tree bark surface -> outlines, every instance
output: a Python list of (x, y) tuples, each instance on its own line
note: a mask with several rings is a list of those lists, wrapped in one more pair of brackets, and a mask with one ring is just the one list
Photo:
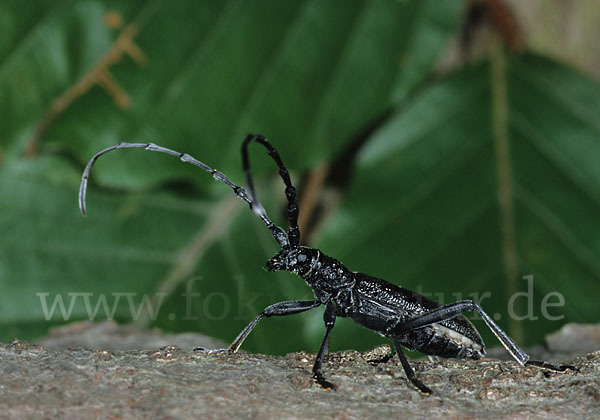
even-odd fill
[[(409, 384), (396, 357), (384, 361), (391, 351), (388, 346), (381, 346), (367, 352), (348, 351), (330, 354), (323, 366), (326, 377), (337, 385), (337, 391), (325, 391), (313, 383), (310, 374), (315, 355), (302, 352), (280, 356), (240, 353), (235, 355), (198, 353), (186, 348), (170, 345), (150, 350), (113, 350), (78, 347), (64, 348), (72, 334), (81, 337), (81, 330), (51, 335), (46, 341), (48, 345), (32, 344), (17, 340), (0, 345), (0, 417), (13, 419), (66, 418), (92, 419), (96, 418), (211, 419), (233, 418), (242, 419), (314, 419), (323, 418), (346, 419), (394, 418), (411, 419), (600, 419), (600, 350), (562, 361), (577, 366), (579, 372), (558, 373), (532, 367), (520, 367), (516, 362), (487, 359), (475, 361), (421, 359), (412, 362), (418, 377), (434, 391), (433, 395), (422, 395)], [(141, 333), (113, 326), (108, 332), (116, 348), (135, 337), (146, 342), (167, 339), (174, 344), (187, 346), (188, 341), (202, 345), (207, 339), (199, 335), (164, 335), (159, 332)]]

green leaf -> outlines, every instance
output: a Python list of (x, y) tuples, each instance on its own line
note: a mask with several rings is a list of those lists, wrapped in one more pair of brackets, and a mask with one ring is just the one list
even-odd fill
[[(395, 80), (407, 73), (427, 75), (445, 42), (441, 37), (418, 51), (426, 58), (399, 66), (399, 58), (421, 23), (448, 35), (453, 28), (448, 22), (435, 22), (438, 11), (431, 7), (432, 2), (347, 1), (342, 9), (336, 3), (315, 1), (218, 1), (200, 2), (115, 2), (85, 1), (49, 6), (44, 19), (32, 20), (28, 42), (15, 44), (0, 75), (1, 116), (10, 128), (6, 134), (9, 155), (17, 155), (35, 140), (41, 125), (43, 129), (39, 142), (74, 154), (82, 162), (99, 149), (121, 141), (155, 141), (197, 156), (232, 175), (239, 173), (239, 143), (248, 132), (259, 132), (277, 140), (281, 154), (294, 157), (298, 169), (308, 168), (331, 157), (343, 147), (350, 137), (390, 105)], [(99, 167), (95, 177), (104, 185), (140, 187), (179, 177), (193, 178), (192, 170), (173, 162), (164, 165), (161, 157), (147, 157), (151, 165), (141, 168), (116, 155), (110, 169)], [(109, 92), (96, 84), (74, 91), (68, 107), (58, 114), (52, 101), (100, 70), (105, 70), (131, 102), (128, 108), (118, 109)], [(125, 21), (121, 32), (102, 25), (105, 13), (117, 13)], [(134, 45), (146, 57), (144, 65), (134, 62), (122, 45)], [(107, 55), (122, 53), (109, 67), (102, 66)], [(137, 28), (126, 44), (121, 42), (126, 29)], [(17, 5), (7, 13), (20, 13)], [(51, 125), (43, 127), (50, 115)]]

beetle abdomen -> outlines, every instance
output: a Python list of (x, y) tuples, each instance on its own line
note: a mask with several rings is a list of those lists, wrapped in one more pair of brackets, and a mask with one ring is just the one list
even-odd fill
[(409, 349), (418, 351), (425, 354), (434, 355), (446, 358), (453, 358), (464, 359), (466, 358), (479, 359), (485, 355), (484, 345), (481, 341), (477, 342), (466, 336), (440, 324), (433, 324), (433, 325), (405, 332), (395, 336), (402, 345)]
[[(403, 321), (440, 307), (440, 303), (421, 295), (377, 278), (360, 273), (355, 273), (356, 283), (355, 290), (358, 296), (355, 312), (349, 315), (358, 323), (391, 338), (396, 338), (406, 348), (428, 354), (448, 358), (467, 358), (480, 359), (485, 353), (484, 344), (479, 334), (473, 325), (462, 315), (431, 325), (407, 331), (403, 328)], [(376, 318), (372, 321), (368, 315), (372, 315)]]

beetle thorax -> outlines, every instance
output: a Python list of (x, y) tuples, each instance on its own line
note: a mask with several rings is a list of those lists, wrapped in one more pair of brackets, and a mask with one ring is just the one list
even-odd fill
[(285, 248), (267, 262), (267, 268), (271, 271), (276, 271), (280, 270), (295, 273), (304, 279), (310, 286), (313, 290), (317, 299), (325, 302), (339, 295), (345, 290), (348, 291), (354, 286), (355, 279), (353, 273), (340, 262), (324, 254), (317, 249), (305, 247), (292, 247)]

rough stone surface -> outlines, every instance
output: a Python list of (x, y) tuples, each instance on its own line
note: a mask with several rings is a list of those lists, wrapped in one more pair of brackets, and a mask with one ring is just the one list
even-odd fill
[(581, 352), (588, 352), (600, 349), (600, 324), (582, 324), (570, 323), (564, 325), (560, 330), (547, 336), (545, 341), (549, 350), (555, 352), (570, 353)]
[(191, 349), (195, 347), (216, 348), (222, 348), (228, 345), (217, 339), (194, 333), (168, 334), (157, 329), (145, 330), (140, 330), (133, 327), (120, 325), (113, 321), (106, 321), (98, 323), (86, 321), (79, 321), (64, 326), (54, 327), (50, 329), (48, 336), (38, 341), (37, 344), (56, 349), (78, 346), (89, 349), (102, 350), (154, 350), (169, 345), (179, 346), (183, 349)]
[[(197, 353), (173, 345), (151, 350), (93, 350), (80, 347), (52, 348), (16, 340), (0, 346), (0, 417), (16, 419), (39, 418), (106, 418), (209, 419), (232, 418), (244, 419), (319, 418), (349, 419), (380, 418), (507, 419), (600, 419), (600, 350), (564, 362), (577, 366), (579, 372), (555, 373), (532, 367), (521, 368), (515, 362), (486, 359), (478, 361), (441, 360), (425, 359), (412, 362), (419, 378), (433, 389), (434, 395), (421, 395), (408, 382), (396, 357), (385, 361), (390, 351), (386, 345), (364, 353), (349, 351), (331, 354), (324, 365), (325, 376), (338, 386), (337, 391), (325, 391), (313, 384), (310, 373), (315, 355), (300, 352), (281, 357), (242, 353), (233, 355)], [(176, 343), (177, 336), (168, 336)]]

